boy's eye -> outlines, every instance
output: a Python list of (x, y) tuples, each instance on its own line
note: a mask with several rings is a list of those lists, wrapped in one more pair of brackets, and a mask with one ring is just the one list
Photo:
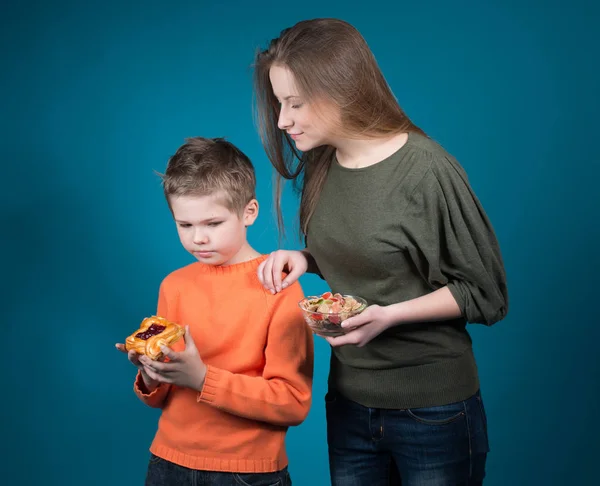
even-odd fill
[(217, 222), (212, 222), (208, 223), (208, 226), (211, 227), (215, 227), (221, 224), (222, 222), (223, 221), (219, 221)]
[(191, 224), (187, 223), (179, 223), (179, 226), (183, 228), (187, 228), (191, 227)]

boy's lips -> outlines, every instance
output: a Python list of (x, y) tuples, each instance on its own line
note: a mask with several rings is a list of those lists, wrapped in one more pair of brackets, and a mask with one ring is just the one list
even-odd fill
[(207, 250), (204, 250), (200, 251), (193, 251), (193, 254), (197, 256), (203, 257), (207, 257), (212, 255), (215, 252), (213, 251)]

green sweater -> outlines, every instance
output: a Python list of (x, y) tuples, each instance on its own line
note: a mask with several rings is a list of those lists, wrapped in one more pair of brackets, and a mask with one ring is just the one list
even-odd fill
[(466, 329), (466, 322), (492, 325), (507, 314), (508, 300), (504, 266), (494, 231), (480, 203), (469, 185), (465, 172), (456, 160), (434, 141), (418, 134), (411, 133), (406, 144), (390, 157), (366, 168), (346, 169), (333, 160), (317, 206), (308, 226), (307, 248), (332, 291), (361, 296), (370, 304), (388, 305), (416, 298), (447, 285), (462, 311), (463, 318), (439, 322), (399, 323), (382, 333), (364, 347), (347, 345), (332, 349), (329, 385), (350, 399), (368, 407), (400, 409), (441, 405), (466, 399), (478, 390), (479, 384), (471, 339)]

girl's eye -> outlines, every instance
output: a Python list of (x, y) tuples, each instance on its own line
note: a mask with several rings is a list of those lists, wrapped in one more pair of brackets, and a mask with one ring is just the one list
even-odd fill
[(294, 109), (298, 109), (302, 107), (303, 105), (303, 103), (298, 103), (300, 104), (296, 104), (292, 105), (293, 110)]

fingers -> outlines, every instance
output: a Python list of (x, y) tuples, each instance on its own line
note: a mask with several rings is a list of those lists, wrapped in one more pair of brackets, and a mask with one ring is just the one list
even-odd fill
[(270, 290), (270, 283), (267, 278), (268, 272), (267, 267), (270, 263), (271, 259), (271, 254), (269, 257), (260, 264), (257, 269), (257, 276), (262, 285), (268, 290)]
[[(171, 362), (176, 358), (177, 354), (166, 344), (164, 340), (157, 343), (162, 355), (154, 360), (149, 359), (150, 362), (164, 362), (168, 358)], [(185, 334), (184, 337), (185, 340)]]
[[(307, 266), (307, 262), (305, 256), (301, 252), (295, 251), (277, 250), (269, 255), (267, 259), (260, 264), (257, 270), (257, 275), (263, 286), (273, 294), (279, 292), (297, 280), (306, 272)], [(285, 267), (290, 272), (282, 281), (282, 274)]]
[(257, 271), (257, 276), (262, 285), (265, 286), (265, 280), (263, 272), (264, 272), (264, 268), (268, 260), (269, 259), (265, 260), (258, 266)]
[(303, 252), (299, 251), (294, 251), (292, 252), (288, 252), (288, 256), (285, 262), (287, 265), (288, 274), (283, 280), (282, 284), (282, 288), (285, 288), (299, 279), (307, 270), (308, 266), (308, 262), (306, 256)]
[(368, 322), (368, 319), (366, 319), (361, 315), (360, 315), (353, 317), (349, 318), (344, 321), (341, 322), (340, 326), (344, 329), (348, 330), (352, 330), (357, 328), (363, 325)]
[(275, 288), (273, 280), (273, 268), (276, 251), (269, 255), (269, 257), (259, 265), (257, 272), (258, 277), (260, 281), (267, 290), (274, 294), (275, 292)]
[(274, 254), (271, 254), (264, 263), (265, 263), (263, 270), (263, 274), (264, 284), (263, 284), (273, 295), (275, 292), (275, 285), (273, 279), (273, 274), (274, 258), (275, 260)]
[(132, 350), (130, 350), (127, 354), (129, 361), (136, 366), (140, 367), (140, 356), (136, 351)]
[(275, 292), (280, 292), (282, 289), (282, 275), (283, 269), (289, 258), (287, 253), (277, 253), (274, 259), (272, 267), (272, 279)]
[(157, 361), (152, 360), (146, 356), (143, 355), (139, 357), (139, 361), (145, 369), (154, 371), (155, 372), (162, 372), (167, 368), (165, 368), (168, 364), (168, 363)]
[[(170, 374), (175, 373), (179, 371), (179, 366), (171, 360), (172, 361), (166, 362), (155, 360), (153, 360), (143, 355), (139, 357), (139, 361), (144, 368), (144, 369), (149, 370), (164, 376)], [(172, 355), (177, 355), (172, 350), (170, 350)]]
[(186, 325), (185, 328), (184, 341), (186, 346), (186, 350), (189, 349), (195, 348), (195, 343), (191, 335), (189, 325)]
[[(160, 362), (154, 362), (145, 356), (139, 354), (133, 350), (127, 351), (125, 347), (122, 343), (117, 343), (115, 346), (117, 350), (127, 354), (129, 361), (133, 364), (144, 374), (151, 380), (162, 383), (171, 383), (171, 379), (167, 376), (161, 375), (151, 364)], [(170, 371), (168, 368), (166, 372)]]
[(334, 337), (330, 336), (323, 336), (332, 347), (338, 347), (350, 344), (355, 346), (360, 347), (364, 346), (365, 342), (363, 342), (364, 335), (361, 330), (353, 330), (353, 331), (343, 335)]
[(295, 267), (291, 269), (289, 274), (284, 278), (282, 282), (281, 287), (283, 289), (287, 287), (299, 279), (299, 277), (303, 275), (305, 272), (302, 268), (296, 267)]
[(160, 362), (164, 362), (166, 357), (167, 358), (171, 361), (175, 358), (175, 354), (173, 350), (167, 346), (161, 344), (160, 349), (163, 355), (158, 361)]
[(361, 313), (345, 320), (340, 324), (342, 328), (348, 330), (352, 330), (364, 325), (376, 321), (376, 312), (379, 308), (379, 306), (373, 305), (368, 307)]
[[(270, 274), (269, 277), (272, 283), (271, 291), (274, 293), (279, 292), (298, 279), (304, 272), (304, 271), (300, 265), (296, 265), (294, 261), (294, 256), (297, 252), (279, 250), (271, 255), (272, 257), (272, 264), (269, 270)], [(286, 266), (289, 273), (282, 282), (282, 274)]]
[(145, 366), (143, 366), (142, 369), (143, 373), (152, 380), (156, 382), (163, 383), (172, 383), (172, 380), (168, 377), (163, 375), (152, 369)]
[(338, 347), (342, 345), (347, 344), (347, 339), (345, 335), (343, 336), (332, 337), (330, 336), (324, 336), (324, 339), (333, 347)]

